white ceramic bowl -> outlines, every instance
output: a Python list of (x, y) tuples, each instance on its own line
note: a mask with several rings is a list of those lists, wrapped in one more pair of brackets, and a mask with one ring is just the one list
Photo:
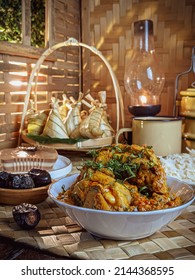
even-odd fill
[(59, 179), (63, 177), (64, 177), (71, 172), (72, 168), (72, 163), (69, 158), (68, 158), (64, 156), (58, 155), (58, 158), (54, 165), (52, 170), (50, 171), (49, 172), (52, 179), (55, 180)]
[(167, 177), (168, 183), (172, 191), (181, 196), (183, 203), (181, 206), (167, 209), (144, 212), (117, 212), (97, 210), (80, 207), (67, 204), (56, 199), (58, 193), (62, 191), (62, 186), (64, 186), (67, 190), (76, 179), (79, 174), (77, 174), (63, 178), (52, 184), (49, 188), (48, 193), (50, 198), (55, 201), (57, 205), (63, 209), (67, 215), (71, 217), (72, 219), (89, 232), (95, 235), (103, 238), (119, 240), (131, 240), (143, 238), (151, 235), (175, 219), (186, 208), (192, 203), (195, 197), (193, 188), (187, 184), (172, 177)]

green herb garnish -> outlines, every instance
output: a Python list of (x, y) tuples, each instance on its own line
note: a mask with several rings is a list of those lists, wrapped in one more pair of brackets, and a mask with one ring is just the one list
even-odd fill
[(150, 186), (143, 186), (139, 188), (139, 192), (143, 195), (144, 195), (149, 198), (149, 196), (150, 198), (152, 194)]

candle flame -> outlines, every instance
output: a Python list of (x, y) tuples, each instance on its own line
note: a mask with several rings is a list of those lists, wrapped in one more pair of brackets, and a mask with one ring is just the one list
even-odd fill
[(142, 105), (146, 105), (147, 103), (147, 97), (143, 95), (141, 96), (140, 97), (140, 102)]

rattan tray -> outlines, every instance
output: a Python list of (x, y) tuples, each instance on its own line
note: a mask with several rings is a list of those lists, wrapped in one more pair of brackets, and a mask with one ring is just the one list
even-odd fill
[[(50, 144), (41, 144), (41, 146), (51, 147), (58, 150), (77, 151), (77, 150), (82, 151), (86, 151), (90, 149), (98, 148), (112, 144), (115, 140), (115, 138), (113, 137), (106, 137), (104, 138), (90, 139), (82, 141), (80, 141), (75, 144), (64, 144), (60, 143)], [(22, 140), (31, 145), (39, 146), (40, 144), (40, 143), (33, 140), (26, 136), (26, 130), (23, 130), (22, 133)]]
[[(34, 79), (35, 79), (35, 90), (34, 95), (36, 96), (36, 81), (35, 77), (38, 73), (40, 69), (41, 65), (47, 56), (48, 56), (56, 50), (63, 47), (72, 46), (77, 46), (83, 47), (88, 49), (99, 57), (104, 63), (108, 70), (112, 80), (116, 101), (116, 124), (115, 133), (119, 130), (120, 125), (124, 126), (124, 109), (122, 96), (118, 82), (116, 77), (113, 71), (111, 66), (107, 60), (102, 54), (101, 52), (94, 47), (78, 42), (75, 38), (71, 38), (66, 41), (55, 45), (45, 51), (38, 60), (33, 69), (30, 76), (27, 89), (27, 93), (25, 97), (25, 101), (22, 115), (20, 128), (19, 133), (19, 137), (18, 144), (19, 146), (22, 140), (30, 144), (34, 144), (35, 145), (40, 144), (26, 136), (26, 132), (24, 128), (25, 122), (25, 117), (27, 112), (29, 101), (30, 96)], [(84, 141), (78, 142), (75, 144), (66, 144), (62, 143), (52, 144), (45, 144), (45, 146), (51, 146), (54, 148), (63, 150), (77, 150), (78, 148), (82, 150), (86, 150), (92, 148), (100, 147), (111, 144), (115, 141), (115, 137), (107, 137), (105, 138), (101, 138), (91, 139)], [(36, 97), (35, 96), (34, 101), (36, 103)], [(37, 107), (35, 103), (35, 108)]]

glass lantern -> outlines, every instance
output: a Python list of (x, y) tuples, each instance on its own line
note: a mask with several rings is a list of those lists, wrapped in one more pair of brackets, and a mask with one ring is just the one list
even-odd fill
[(130, 113), (136, 116), (153, 116), (159, 113), (161, 109), (160, 98), (161, 93), (164, 85), (165, 79), (164, 75), (162, 71), (155, 53), (153, 31), (153, 22), (150, 20), (142, 20), (134, 22), (134, 42), (132, 56), (129, 64), (126, 66), (124, 79), (124, 83), (126, 91), (130, 96), (130, 100), (131, 104), (128, 108)]

